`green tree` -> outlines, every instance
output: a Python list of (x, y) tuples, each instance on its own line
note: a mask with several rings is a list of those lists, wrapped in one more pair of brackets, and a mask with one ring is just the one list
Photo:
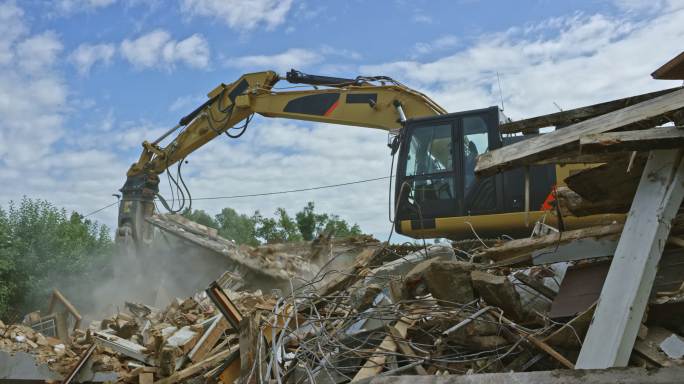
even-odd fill
[(257, 226), (256, 231), (257, 236), (263, 239), (268, 243), (276, 243), (300, 241), (302, 240), (302, 236), (298, 228), (296, 223), (283, 208), (277, 208), (275, 212), (275, 218), (265, 218), (257, 211), (254, 215), (255, 222)]
[(203, 210), (195, 210), (191, 212), (189, 208), (185, 208), (181, 214), (186, 218), (195, 222), (214, 229), (219, 229), (219, 225), (208, 213)]
[(46, 201), (24, 198), (19, 205), (10, 202), (8, 210), (0, 210), (0, 299), (0, 316), (5, 318), (14, 317), (42, 306), (58, 283), (62, 286), (82, 286), (91, 282), (101, 275), (102, 267), (106, 265), (113, 253), (113, 245), (107, 228), (87, 219), (76, 213), (67, 215), (66, 211), (58, 208)]
[(215, 216), (215, 221), (218, 226), (218, 232), (220, 236), (234, 241), (239, 244), (246, 244), (254, 246), (258, 245), (259, 243), (256, 232), (256, 220), (254, 216), (250, 217), (244, 214), (238, 214), (233, 208), (224, 208), (220, 213)]
[(313, 202), (308, 202), (306, 206), (301, 211), (297, 212), (295, 216), (298, 228), (304, 240), (311, 241), (323, 230), (328, 220), (328, 214), (319, 214), (315, 213), (315, 207)]
[(340, 219), (338, 215), (332, 214), (319, 214), (315, 212), (315, 206), (313, 202), (308, 202), (306, 206), (300, 211), (296, 215), (297, 224), (302, 236), (305, 240), (311, 240), (323, 233), (329, 234), (339, 238), (349, 237), (362, 234), (360, 227), (356, 224), (351, 225), (344, 220)]
[(346, 221), (341, 219), (336, 215), (330, 215), (330, 216), (325, 224), (324, 232), (338, 238), (344, 238), (363, 234), (358, 224), (349, 225)]

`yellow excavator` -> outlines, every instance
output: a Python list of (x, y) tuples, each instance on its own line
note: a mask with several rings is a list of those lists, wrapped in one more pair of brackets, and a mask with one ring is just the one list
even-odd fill
[[(393, 208), (395, 231), (414, 238), (444, 237), (456, 240), (473, 237), (474, 231), (484, 237), (497, 237), (503, 234), (515, 237), (529, 235), (532, 229), (530, 225), (544, 216), (548, 224), (556, 225), (556, 217), (541, 209), (556, 184), (561, 184), (569, 169), (551, 164), (509, 171), (487, 178), (476, 178), (474, 172), (476, 158), (479, 154), (525, 139), (527, 135), (501, 135), (499, 125), (509, 121), (497, 106), (451, 114), (425, 95), (385, 76), (346, 78), (311, 75), (293, 70), (286, 74), (285, 79), (294, 86), (284, 91), (278, 91), (273, 87), (284, 78), (271, 71), (246, 74), (233, 83), (219, 85), (208, 94), (208, 100), (179, 121), (177, 125), (152, 142), (144, 141), (140, 159), (130, 167), (123, 187), (118, 219), (117, 242), (139, 246), (152, 240), (152, 227), (145, 219), (154, 213), (154, 201), (158, 196), (159, 175), (208, 142), (224, 134), (233, 138), (241, 137), (255, 113), (266, 117), (295, 119), (381, 129), (390, 132), (389, 148), (396, 159)], [(584, 218), (569, 218), (564, 223), (566, 229), (594, 224), (602, 219), (592, 216)], [(162, 147), (161, 142), (175, 134), (169, 143)]]

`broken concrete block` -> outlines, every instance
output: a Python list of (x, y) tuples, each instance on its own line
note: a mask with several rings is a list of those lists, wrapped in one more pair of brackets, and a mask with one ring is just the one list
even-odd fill
[(365, 310), (372, 306), (374, 300), (377, 296), (383, 289), (377, 284), (370, 284), (366, 286), (362, 286), (357, 289), (353, 290), (351, 296), (351, 306), (360, 312)]
[(472, 285), (478, 295), (484, 299), (487, 303), (501, 308), (506, 316), (518, 321), (524, 320), (525, 315), (521, 304), (520, 297), (514, 286), (507, 277), (490, 274), (486, 272), (476, 270), (471, 272)]
[(659, 344), (659, 348), (668, 355), (671, 359), (681, 359), (684, 355), (684, 340), (675, 334), (671, 334), (669, 337)]
[(436, 259), (432, 259), (420, 263), (413, 268), (406, 276), (404, 284), (404, 296), (411, 298), (429, 293), (443, 305), (456, 304), (462, 304), (472, 301), (474, 297), (470, 274), (474, 269), (474, 265), (470, 263), (457, 261), (448, 261)]
[(369, 277), (366, 278), (366, 284), (376, 283), (382, 286), (387, 281), (387, 277), (392, 276), (403, 276), (409, 272), (412, 268), (421, 262), (430, 259), (455, 260), (456, 258), (453, 248), (449, 246), (441, 244), (435, 244), (427, 247), (427, 249), (422, 249), (407, 255), (399, 259), (386, 263), (380, 267), (373, 269)]

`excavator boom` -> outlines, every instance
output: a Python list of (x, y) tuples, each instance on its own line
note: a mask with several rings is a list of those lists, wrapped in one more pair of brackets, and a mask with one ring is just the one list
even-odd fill
[[(245, 74), (233, 83), (219, 85), (208, 94), (208, 100), (191, 113), (181, 119), (177, 125), (153, 142), (143, 141), (143, 150), (137, 162), (132, 165), (127, 173), (127, 180), (122, 189), (122, 202), (120, 206), (117, 239), (123, 243), (132, 243), (137, 247), (151, 240), (151, 228), (144, 220), (154, 212), (154, 200), (158, 192), (159, 175), (205, 144), (222, 134), (234, 137), (240, 136), (255, 113), (266, 117), (294, 119), (389, 130), (399, 129), (408, 118), (428, 117), (447, 113), (444, 109), (425, 95), (387, 77), (360, 77), (349, 79), (304, 74), (293, 70), (285, 77), (295, 90), (279, 91), (273, 88), (282, 78), (272, 71)], [(161, 142), (179, 130), (181, 131), (166, 145), (161, 147)]]

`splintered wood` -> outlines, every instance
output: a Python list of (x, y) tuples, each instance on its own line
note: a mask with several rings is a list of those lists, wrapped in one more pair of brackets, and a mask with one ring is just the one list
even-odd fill
[(475, 169), (476, 174), (480, 176), (488, 176), (513, 167), (534, 163), (542, 159), (551, 157), (560, 154), (579, 150), (579, 140), (583, 136), (611, 131), (628, 125), (660, 116), (669, 112), (684, 108), (684, 89), (680, 89), (673, 92), (621, 109), (580, 122), (552, 132), (525, 140), (479, 155)]

